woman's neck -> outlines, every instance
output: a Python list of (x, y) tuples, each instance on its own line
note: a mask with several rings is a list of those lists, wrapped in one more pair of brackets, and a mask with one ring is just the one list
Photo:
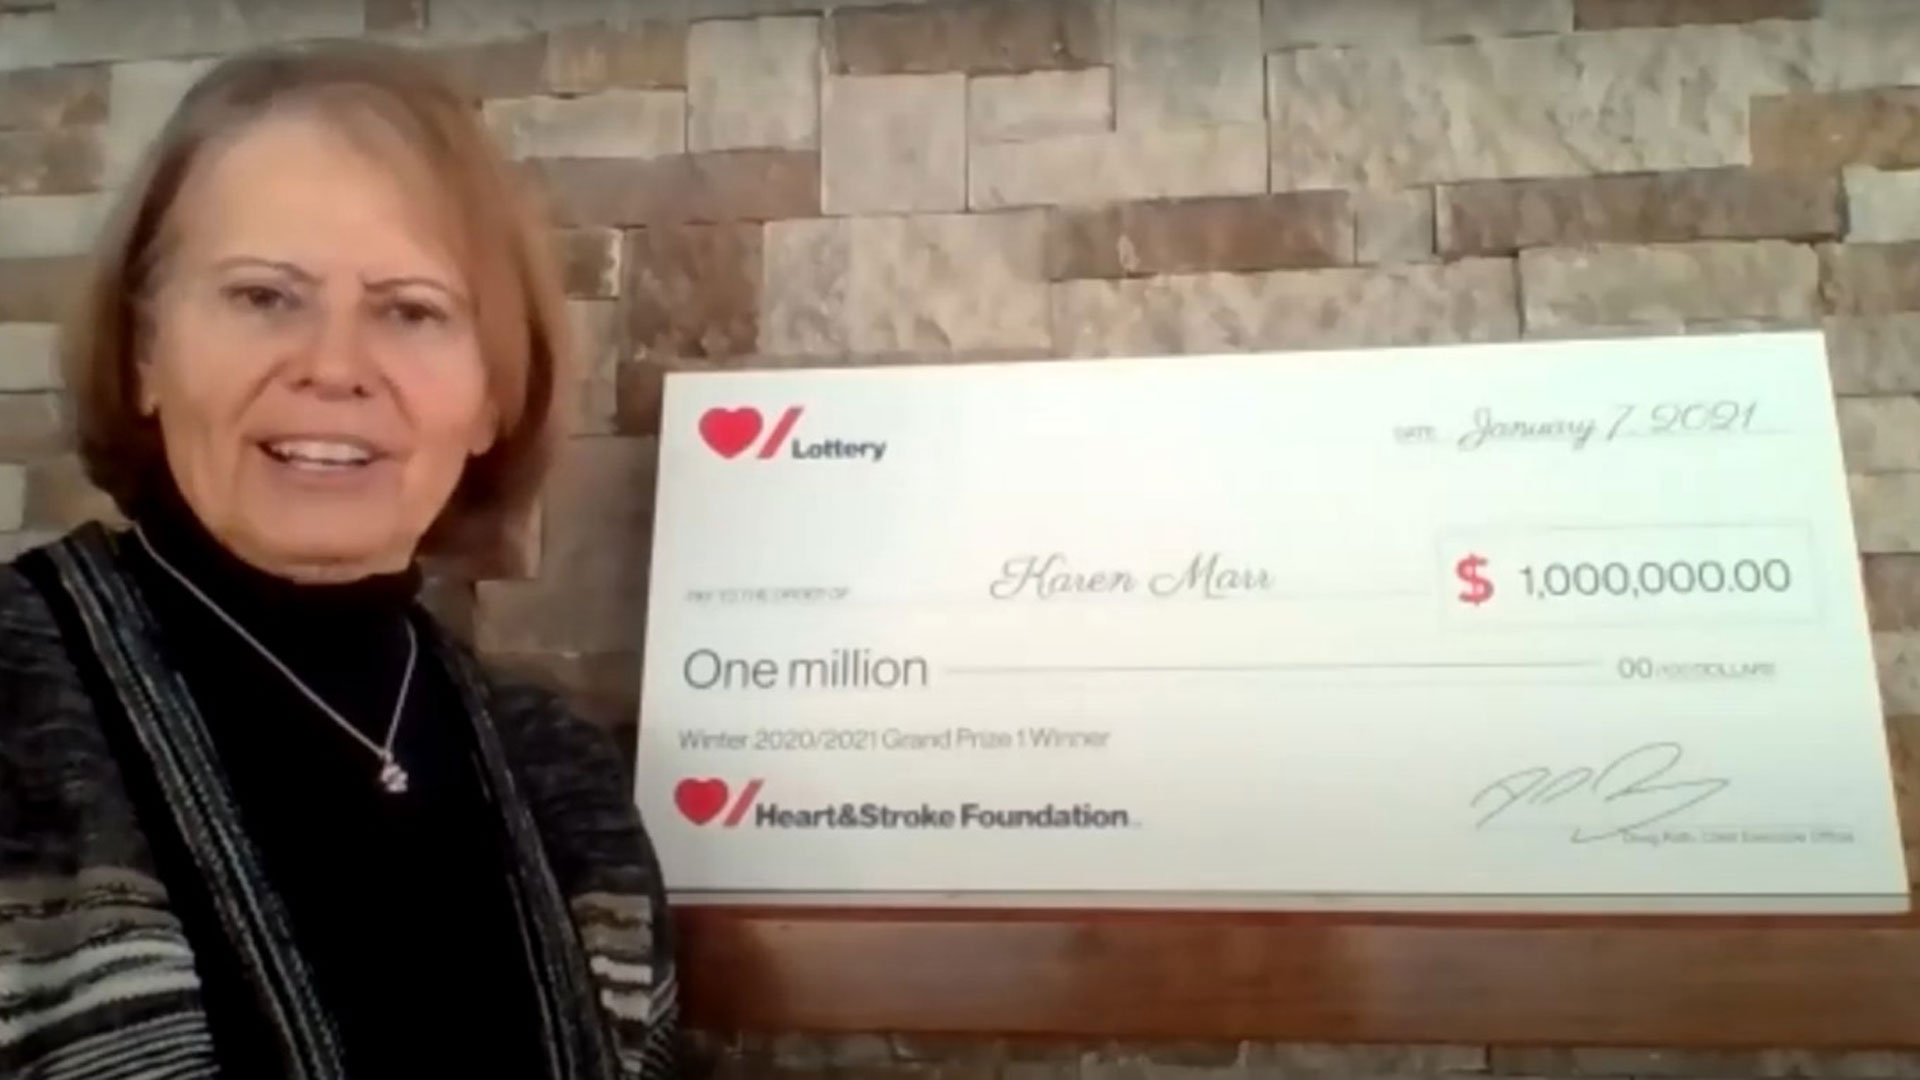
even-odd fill
[(393, 572), (371, 573), (342, 566), (271, 572), (239, 556), (209, 531), (176, 491), (168, 487), (139, 507), (132, 516), (148, 558), (169, 575), (180, 575), (230, 616), (251, 625), (264, 620), (284, 626), (297, 621), (316, 631), (332, 631), (391, 619), (410, 606), (419, 589), (419, 570), (410, 566)]

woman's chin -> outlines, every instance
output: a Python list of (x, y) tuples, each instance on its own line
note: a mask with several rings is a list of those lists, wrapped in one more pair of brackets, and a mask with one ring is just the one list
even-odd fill
[(316, 520), (295, 512), (275, 520), (254, 523), (247, 559), (274, 573), (292, 577), (354, 577), (403, 569), (412, 553), (394, 542), (393, 530), (373, 527), (376, 523), (365, 518), (355, 521), (338, 515)]

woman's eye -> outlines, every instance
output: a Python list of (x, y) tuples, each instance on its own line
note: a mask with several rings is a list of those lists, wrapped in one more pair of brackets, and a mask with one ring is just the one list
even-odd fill
[(404, 326), (412, 327), (433, 325), (445, 322), (445, 317), (439, 309), (429, 304), (411, 301), (397, 301), (387, 306), (386, 312), (388, 318)]
[(296, 299), (285, 290), (271, 286), (247, 284), (230, 286), (224, 291), (229, 300), (244, 309), (265, 313), (273, 313), (290, 309), (296, 305)]

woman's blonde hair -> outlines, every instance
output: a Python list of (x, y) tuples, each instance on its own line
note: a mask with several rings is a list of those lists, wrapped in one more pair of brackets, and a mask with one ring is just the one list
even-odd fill
[(423, 540), (422, 556), (486, 562), (512, 542), (543, 483), (566, 419), (571, 370), (564, 294), (545, 221), (515, 170), (501, 154), (469, 98), (425, 58), (401, 48), (358, 42), (333, 42), (240, 54), (213, 67), (183, 98), (104, 227), (85, 288), (64, 331), (62, 348), (78, 446), (89, 480), (128, 514), (165, 479), (165, 457), (156, 422), (140, 411), (137, 361), (146, 332), (146, 307), (172, 244), (175, 204), (187, 176), (202, 156), (228, 145), (261, 120), (295, 111), (322, 119), (423, 191), (426, 205), (443, 216), (468, 283), (499, 433), (490, 451), (470, 461), (448, 505)]

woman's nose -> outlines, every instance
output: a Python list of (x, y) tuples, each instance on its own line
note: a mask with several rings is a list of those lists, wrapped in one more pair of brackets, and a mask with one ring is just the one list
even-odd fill
[(328, 397), (365, 397), (370, 391), (374, 376), (371, 357), (360, 320), (357, 304), (330, 306), (316, 324), (302, 355), (298, 375), (303, 387)]

